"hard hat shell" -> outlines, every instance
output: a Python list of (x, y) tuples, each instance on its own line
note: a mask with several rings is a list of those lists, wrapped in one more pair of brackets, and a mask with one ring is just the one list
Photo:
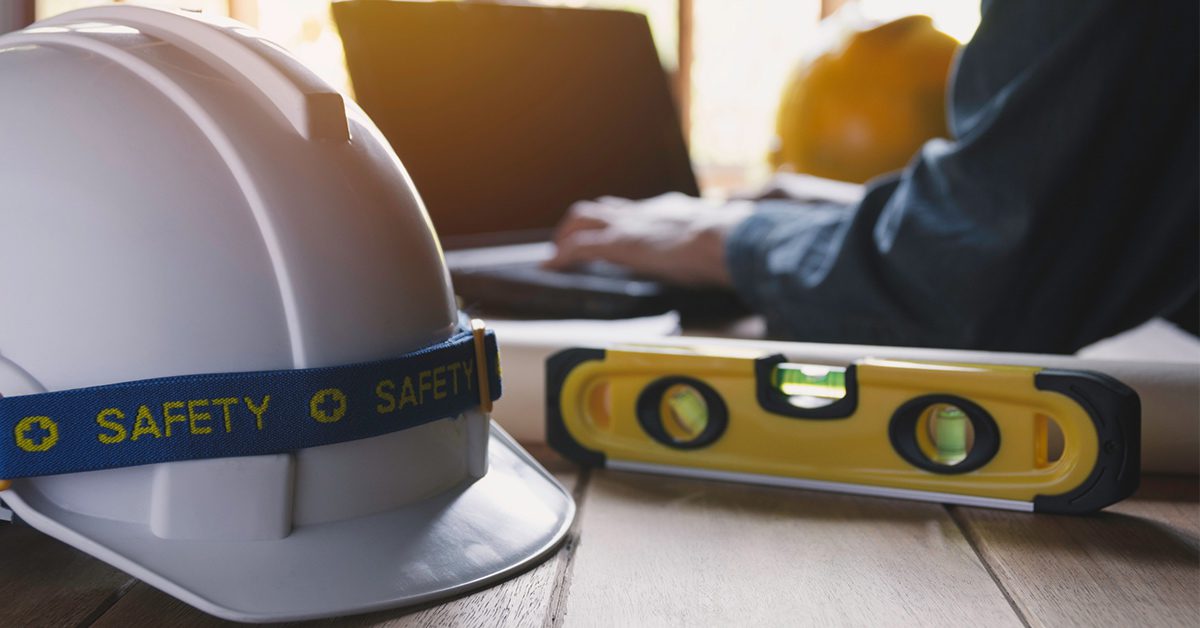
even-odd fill
[[(72, 11), (0, 38), (0, 292), (0, 394), (10, 396), (173, 375), (329, 366), (392, 357), (444, 340), (457, 328), (458, 316), (442, 254), (421, 201), (395, 153), (364, 113), (275, 45), (241, 24), (129, 5)], [(479, 410), (393, 434), (277, 455), (190, 461), (16, 480), (0, 497), (30, 524), (214, 615), (252, 621), (311, 618), (421, 602), (495, 580), (546, 554), (562, 539), (575, 511), (569, 494)]]
[(785, 87), (777, 117), (776, 135), (770, 159), (773, 168), (859, 183), (881, 174), (903, 168), (926, 140), (949, 136), (946, 115), (946, 82), (958, 44), (953, 38), (937, 30), (928, 16), (911, 16), (869, 28), (858, 25), (809, 62), (801, 63)]

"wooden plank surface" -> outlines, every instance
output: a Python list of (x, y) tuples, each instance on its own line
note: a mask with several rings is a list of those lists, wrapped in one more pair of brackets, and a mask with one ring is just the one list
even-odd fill
[[(305, 623), (306, 626), (334, 626), (343, 627), (384, 626), (395, 627), (418, 626), (528, 626), (549, 623), (549, 616), (557, 601), (555, 597), (578, 535), (577, 527), (555, 555), (528, 571), (499, 585), (425, 608), (393, 610), (336, 619)], [(232, 625), (195, 609), (143, 583), (139, 583), (96, 621), (96, 627), (112, 627), (163, 625), (191, 628)], [(560, 457), (544, 445), (525, 446), (569, 491), (578, 488), (580, 475), (577, 468)]]
[[(328, 626), (568, 625), (963, 625), (1200, 625), (1200, 485), (1195, 478), (1147, 478), (1136, 497), (1094, 517), (1064, 517), (964, 508), (611, 472), (581, 473), (542, 447), (534, 452), (566, 485), (575, 487), (581, 514), (566, 544), (551, 559), (503, 584), (436, 605), (318, 622)], [(211, 626), (225, 623), (195, 610), (82, 553), (24, 526), (0, 526), (0, 626), (139, 625)]]
[(955, 507), (953, 512), (1028, 624), (1035, 626), (1200, 626), (1200, 508), (1196, 478), (1144, 477), (1142, 488), (1135, 497), (1094, 516), (1080, 517), (1028, 514)]
[(940, 505), (610, 472), (593, 472), (582, 508), (582, 534), (569, 587), (564, 619), (567, 626), (643, 625), (885, 625), (960, 626), (966, 623), (991, 626), (1020, 626), (1016, 614), (955, 523)]
[(1, 525), (0, 530), (0, 626), (45, 626), (86, 625), (112, 604), (136, 581), (130, 576), (31, 528), (21, 525)]

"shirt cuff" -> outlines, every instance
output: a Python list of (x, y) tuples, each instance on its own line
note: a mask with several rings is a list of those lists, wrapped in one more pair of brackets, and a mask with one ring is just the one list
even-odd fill
[[(759, 201), (754, 213), (736, 225), (727, 238), (725, 246), (725, 259), (735, 290), (741, 299), (754, 310), (763, 313), (770, 309), (778, 291), (784, 287), (779, 285), (784, 278), (777, 276), (778, 270), (773, 270), (768, 258), (773, 250), (808, 228), (814, 228), (848, 217), (849, 207), (830, 203), (800, 203), (789, 201)], [(790, 242), (794, 247), (799, 242)]]

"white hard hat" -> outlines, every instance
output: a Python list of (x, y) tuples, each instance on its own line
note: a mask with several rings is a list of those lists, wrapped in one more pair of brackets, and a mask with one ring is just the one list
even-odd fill
[[(462, 330), (440, 248), (420, 200), (394, 152), (364, 113), (279, 48), (241, 24), (127, 5), (72, 11), (0, 38), (0, 395), (0, 464), (13, 483), (0, 497), (27, 523), (214, 615), (247, 621), (313, 618), (423, 602), (497, 580), (544, 556), (562, 539), (575, 513), (571, 496), (488, 418), (488, 384), (498, 388), (493, 340)], [(478, 368), (437, 367), (436, 358), (466, 351)], [(356, 386), (376, 381), (364, 399)], [(415, 385), (400, 376), (410, 367)]]

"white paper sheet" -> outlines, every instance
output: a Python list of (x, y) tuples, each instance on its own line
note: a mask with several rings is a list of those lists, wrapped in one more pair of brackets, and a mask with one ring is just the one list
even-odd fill
[(1135, 328), (1100, 341), (1081, 349), (1077, 354), (1080, 358), (1112, 360), (1123, 360), (1200, 363), (1200, 339), (1168, 322), (1159, 318), (1155, 318)]

